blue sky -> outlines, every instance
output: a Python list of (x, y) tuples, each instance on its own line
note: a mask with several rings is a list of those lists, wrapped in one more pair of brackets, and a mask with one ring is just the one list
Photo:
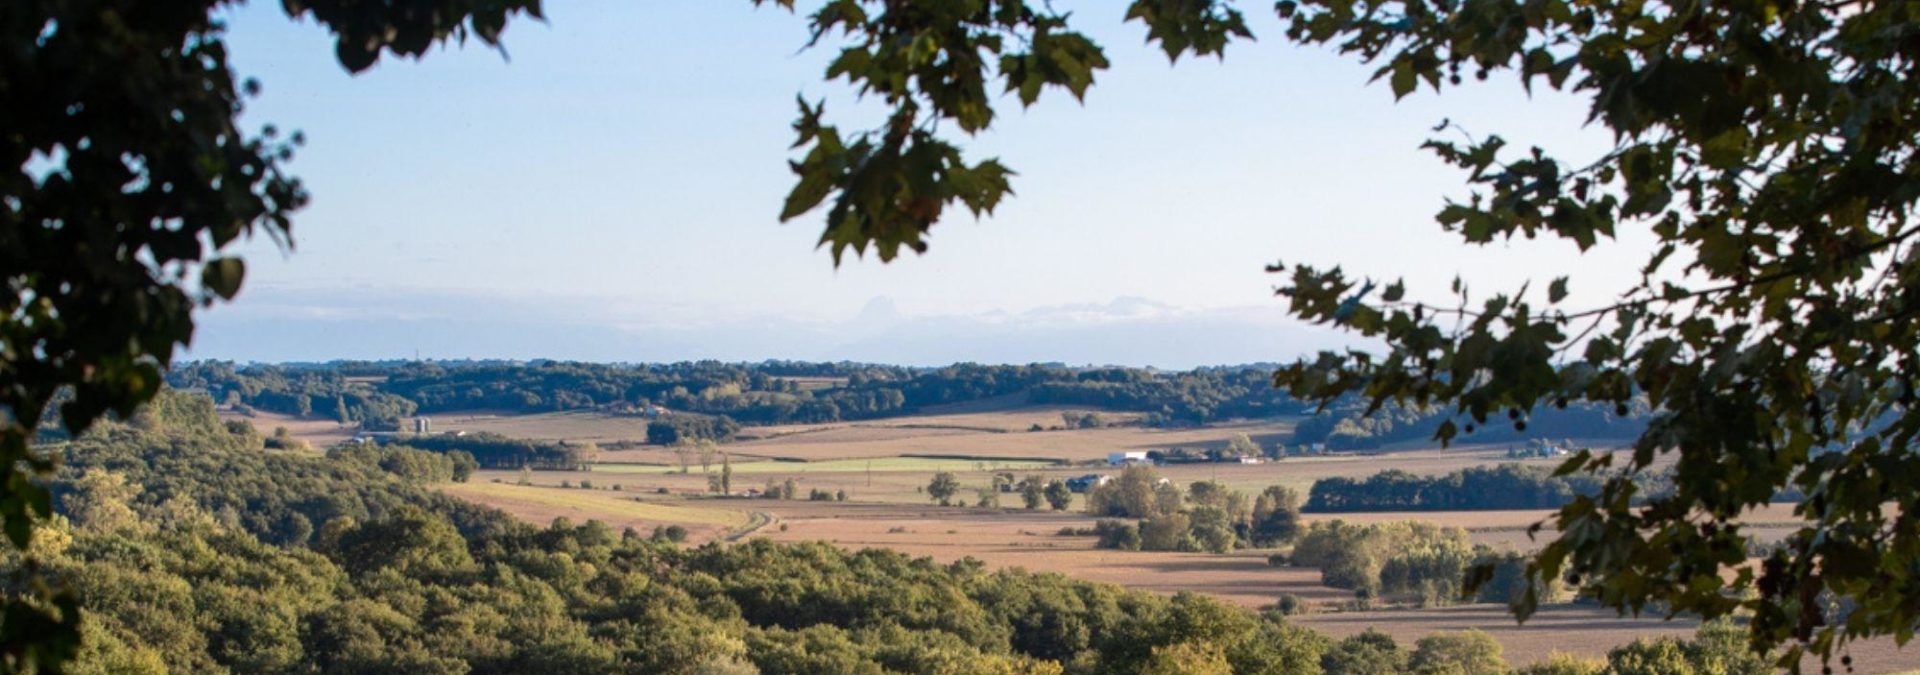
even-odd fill
[(1645, 234), (1627, 233), (1584, 257), (1560, 240), (1467, 247), (1431, 221), (1446, 196), (1464, 196), (1462, 177), (1417, 148), (1441, 119), (1578, 158), (1595, 157), (1609, 139), (1581, 126), (1586, 102), (1562, 95), (1528, 95), (1504, 81), (1394, 102), (1384, 85), (1367, 86), (1370, 68), (1328, 50), (1284, 45), (1278, 20), (1255, 11), (1253, 29), (1267, 39), (1234, 47), (1224, 60), (1168, 62), (1112, 2), (1057, 3), (1107, 48), (1112, 63), (1082, 105), (1056, 91), (1027, 111), (1008, 99), (993, 130), (968, 142), (973, 157), (997, 156), (1016, 170), (1015, 197), (990, 218), (952, 217), (934, 230), (929, 254), (888, 263), (851, 260), (837, 270), (816, 242), (819, 214), (779, 225), (796, 94), (827, 99), (829, 114), (852, 126), (869, 117), (844, 87), (819, 79), (828, 50), (804, 51), (805, 18), (736, 1), (550, 2), (548, 22), (520, 21), (505, 33), (506, 56), (474, 43), (350, 76), (333, 63), (328, 35), (262, 1), (232, 11), (230, 38), (235, 68), (265, 84), (246, 119), (303, 131), (309, 141), (292, 165), (315, 199), (296, 221), (296, 250), (285, 255), (264, 239), (244, 245), (251, 273), (239, 300), (206, 313), (191, 356), (245, 360), (435, 357), (567, 358), (634, 361), (793, 358), (942, 363), (963, 360), (1174, 366), (1284, 360), (1351, 340), (1288, 320), (1263, 265), (1281, 258), (1408, 280), (1411, 288), (1442, 292), (1456, 273), (1487, 291), (1577, 271), (1573, 300), (1598, 303), (1625, 288), (1647, 249)]

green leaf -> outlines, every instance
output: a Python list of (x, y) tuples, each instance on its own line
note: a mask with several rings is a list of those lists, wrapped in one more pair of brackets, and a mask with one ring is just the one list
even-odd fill
[(1401, 60), (1393, 63), (1390, 80), (1390, 86), (1396, 99), (1403, 98), (1414, 91), (1417, 86), (1417, 73), (1410, 61)]
[(201, 276), (203, 286), (223, 300), (231, 300), (239, 291), (245, 275), (245, 264), (240, 258), (224, 257), (208, 261), (203, 267)]

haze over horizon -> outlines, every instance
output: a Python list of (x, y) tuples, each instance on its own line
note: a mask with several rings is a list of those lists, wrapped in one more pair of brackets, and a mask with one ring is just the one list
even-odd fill
[[(1330, 52), (1266, 43), (1238, 44), (1221, 60), (1168, 62), (1116, 8), (1084, 3), (1075, 19), (1106, 47), (1112, 63), (1080, 106), (1058, 91), (1022, 113), (1014, 104), (968, 149), (974, 158), (997, 156), (1015, 169), (1014, 196), (981, 222), (952, 214), (933, 232), (930, 253), (886, 263), (850, 259), (839, 270), (815, 247), (820, 213), (781, 226), (775, 217), (792, 179), (786, 165), (795, 94), (828, 101), (828, 114), (851, 131), (872, 111), (818, 77), (834, 45), (807, 50), (805, 18), (739, 3), (674, 1), (636, 6), (600, 2), (548, 7), (548, 23), (519, 22), (504, 36), (508, 57), (473, 45), (414, 62), (390, 59), (357, 78), (341, 72), (323, 31), (289, 21), (271, 3), (230, 9), (235, 67), (265, 84), (247, 120), (302, 131), (309, 141), (291, 165), (315, 199), (295, 220), (296, 251), (285, 256), (266, 240), (247, 243), (248, 281), (237, 301), (205, 311), (189, 358), (271, 361), (404, 358), (544, 358), (609, 361), (811, 359), (934, 365), (960, 361), (1100, 363), (1168, 367), (1288, 360), (1316, 350), (1358, 345), (1351, 337), (1289, 320), (1264, 265), (1282, 259), (1407, 280), (1415, 297), (1436, 297), (1456, 274), (1488, 293), (1548, 279), (1578, 265), (1571, 301), (1595, 305), (1627, 285), (1648, 250), (1646, 233), (1627, 232), (1582, 257), (1565, 241), (1466, 246), (1431, 220), (1447, 197), (1463, 198), (1463, 177), (1418, 148), (1441, 120), (1577, 157), (1604, 149), (1606, 136), (1565, 123), (1585, 117), (1584, 101), (1504, 85), (1468, 86), (1439, 100), (1422, 91), (1397, 104), (1384, 86), (1367, 86), (1370, 69)], [(1255, 33), (1278, 34), (1273, 17), (1254, 16)], [(683, 25), (728, 27), (695, 34)]]

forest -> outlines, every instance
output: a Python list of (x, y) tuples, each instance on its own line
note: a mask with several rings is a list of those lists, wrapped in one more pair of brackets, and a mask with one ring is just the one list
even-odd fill
[(1385, 470), (1364, 479), (1330, 477), (1317, 480), (1310, 488), (1304, 511), (1319, 513), (1531, 509), (1559, 509), (1578, 495), (1592, 495), (1598, 492), (1600, 479), (1585, 473), (1558, 477), (1549, 467), (1503, 464), (1494, 466), (1472, 467), (1437, 476), (1423, 476), (1400, 470)]
[[(1447, 412), (1387, 405), (1369, 415), (1367, 404), (1350, 396), (1329, 406), (1326, 411), (1302, 421), (1296, 428), (1292, 442), (1296, 444), (1324, 443), (1329, 450), (1374, 450), (1390, 443), (1406, 441), (1425, 441), (1433, 437), (1435, 429), (1451, 417)], [(1456, 442), (1493, 443), (1514, 443), (1539, 438), (1636, 440), (1645, 430), (1650, 413), (1644, 401), (1637, 400), (1621, 409), (1587, 403), (1570, 403), (1565, 407), (1544, 406), (1523, 419), (1493, 421), (1483, 426), (1464, 425)]]
[(1022, 403), (1072, 405), (1149, 413), (1149, 423), (1164, 426), (1198, 424), (1220, 419), (1265, 417), (1299, 413), (1303, 407), (1270, 385), (1270, 367), (1203, 368), (1182, 373), (1132, 368), (1076, 369), (1058, 365), (996, 365), (960, 364), (935, 369), (863, 364), (772, 361), (753, 363), (692, 362), (630, 365), (540, 361), (525, 363), (481, 362), (353, 362), (239, 366), (227, 362), (205, 361), (177, 365), (167, 373), (171, 387), (207, 391), (214, 399), (287, 414), (318, 414), (350, 421), (375, 420), (382, 424), (412, 413), (488, 410), (525, 413), (593, 409), (627, 411), (659, 406), (673, 411), (726, 417), (744, 424), (814, 423), (908, 415), (929, 407), (1012, 395)]
[[(1213, 367), (1177, 372), (1122, 367), (1074, 368), (1053, 364), (1011, 365), (958, 364), (939, 368), (781, 361), (730, 363), (711, 361), (632, 365), (545, 361), (353, 362), (238, 366), (230, 362), (204, 361), (177, 365), (166, 374), (170, 387), (208, 392), (216, 401), (287, 414), (317, 415), (376, 430), (393, 429), (407, 415), (480, 410), (526, 413), (581, 410), (657, 415), (662, 408), (675, 416), (654, 434), (668, 443), (682, 435), (724, 440), (740, 424), (820, 423), (911, 415), (933, 406), (1009, 396), (1015, 404), (1081, 406), (1146, 414), (1143, 423), (1159, 427), (1189, 426), (1224, 420), (1313, 414), (1316, 410), (1272, 386), (1270, 366)], [(1300, 423), (1291, 442), (1303, 445), (1322, 443), (1332, 450), (1370, 450), (1398, 441), (1426, 440), (1447, 415), (1389, 406), (1368, 415), (1363, 401), (1343, 401)], [(1461, 435), (1462, 442), (1513, 442), (1532, 438), (1631, 439), (1645, 429), (1647, 411), (1640, 405), (1623, 416), (1595, 405), (1543, 410), (1524, 422), (1525, 430), (1503, 421)]]

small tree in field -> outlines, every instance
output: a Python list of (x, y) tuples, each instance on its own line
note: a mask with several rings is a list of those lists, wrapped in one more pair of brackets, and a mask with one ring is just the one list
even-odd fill
[(1038, 475), (1029, 475), (1019, 483), (1019, 488), (1025, 508), (1029, 510), (1037, 510), (1043, 502), (1045, 497), (1046, 482), (1044, 478)]
[(1064, 481), (1058, 480), (1053, 480), (1046, 486), (1045, 497), (1051, 509), (1057, 511), (1067, 510), (1071, 505), (1073, 494)]
[(1260, 447), (1247, 434), (1241, 433), (1234, 436), (1229, 442), (1223, 455), (1230, 458), (1245, 457), (1257, 457), (1262, 455)]
[(672, 445), (671, 450), (675, 457), (680, 473), (685, 474), (690, 472), (690, 467), (695, 450), (691, 442), (684, 438)]
[(952, 472), (937, 472), (926, 488), (926, 492), (932, 500), (936, 501), (943, 506), (949, 506), (953, 497), (960, 491), (960, 483)]
[(717, 444), (711, 440), (702, 438), (696, 442), (696, 452), (699, 463), (704, 473), (710, 472), (712, 463), (717, 453)]

